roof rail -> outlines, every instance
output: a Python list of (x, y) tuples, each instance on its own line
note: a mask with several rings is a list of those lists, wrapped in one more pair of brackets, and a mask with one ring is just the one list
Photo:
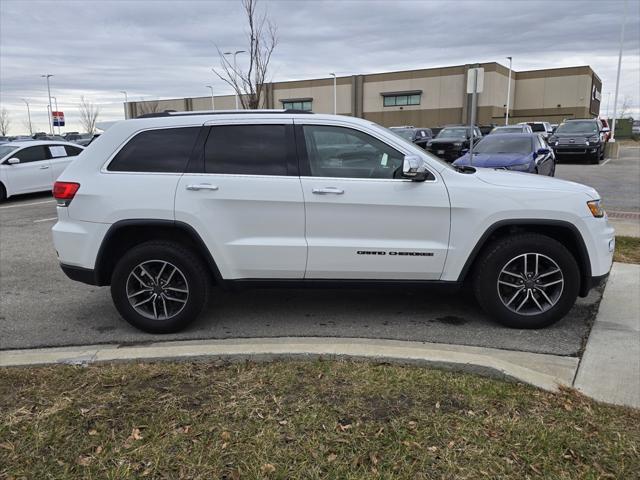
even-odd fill
[(310, 111), (289, 109), (261, 109), (257, 110), (230, 110), (208, 111), (194, 111), (180, 112), (173, 110), (166, 110), (162, 112), (148, 113), (137, 116), (138, 119), (145, 118), (167, 117), (176, 116), (194, 116), (207, 115), (250, 114), (314, 114)]

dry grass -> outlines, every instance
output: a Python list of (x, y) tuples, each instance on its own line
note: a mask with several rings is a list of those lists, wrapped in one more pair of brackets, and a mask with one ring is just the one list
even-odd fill
[(397, 478), (402, 479), (552, 478), (557, 479), (640, 478), (640, 411), (598, 404), (568, 390), (555, 395), (522, 385), (464, 374), (450, 373), (422, 368), (335, 361), (220, 365), (197, 363), (114, 364), (84, 367), (9, 368), (0, 370), (0, 478), (57, 479), (187, 478), (210, 479), (264, 478), (313, 479)]
[(616, 244), (614, 256), (614, 261), (619, 262), (640, 264), (640, 238), (623, 236), (616, 236)]

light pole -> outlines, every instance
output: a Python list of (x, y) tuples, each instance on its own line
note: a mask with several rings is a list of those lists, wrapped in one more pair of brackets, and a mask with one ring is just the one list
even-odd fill
[(127, 119), (128, 115), (128, 96), (126, 91), (119, 91), (124, 95), (125, 103), (125, 119)]
[(51, 105), (51, 100), (50, 83), (49, 78), (53, 76), (55, 76), (51, 74), (44, 74), (40, 76), (42, 77), (40, 78), (46, 78), (48, 93), (49, 102), (48, 106), (49, 106), (48, 110), (49, 116), (49, 125), (50, 133), (53, 134), (52, 110)]
[(237, 90), (237, 63), (236, 58), (239, 53), (247, 53), (243, 50), (238, 50), (234, 52), (224, 52), (223, 55), (233, 55), (233, 67), (235, 98), (235, 109), (238, 110), (239, 108), (239, 98)]
[(214, 98), (214, 94), (213, 87), (212, 85), (206, 85), (205, 87), (209, 88), (211, 91), (211, 107), (212, 111), (215, 110)]
[[(50, 97), (54, 100), (55, 111), (58, 112), (57, 98), (54, 96)], [(58, 135), (60, 135), (60, 126), (58, 122)]]
[(26, 104), (28, 116), (28, 120), (29, 130), (30, 135), (33, 135), (33, 131), (32, 126), (30, 112), (30, 107), (29, 103), (27, 99), (22, 99), (22, 101)]
[(627, 8), (627, 0), (625, 0), (624, 5), (624, 11), (622, 19), (622, 24), (620, 40), (620, 45), (618, 63), (616, 86), (615, 90), (614, 101), (613, 117), (611, 131), (611, 135), (610, 142), (615, 142), (615, 128), (616, 124), (617, 108), (619, 88), (621, 69), (622, 51), (623, 53), (624, 36)]
[(332, 72), (331, 71), (330, 75), (333, 76), (333, 112), (335, 116), (337, 113), (337, 81), (336, 74)]
[(507, 90), (506, 110), (505, 121), (505, 125), (508, 125), (509, 116), (510, 102), (511, 79), (512, 71), (512, 57), (510, 56), (506, 57), (509, 61), (508, 87)]

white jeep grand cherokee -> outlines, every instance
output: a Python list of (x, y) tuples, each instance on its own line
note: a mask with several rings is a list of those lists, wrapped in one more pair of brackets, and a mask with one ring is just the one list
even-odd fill
[(557, 321), (569, 311), (578, 295), (583, 296), (609, 273), (615, 239), (595, 189), (558, 179), (507, 171), (451, 167), (385, 128), (358, 118), (283, 111), (214, 112), (164, 113), (116, 123), (83, 152), (83, 161), (70, 164), (53, 187), (59, 218), (52, 231), (63, 271), (72, 279), (99, 286), (111, 285), (112, 298), (120, 314), (133, 325), (148, 332), (172, 332), (182, 329), (199, 315), (211, 294), (211, 286), (257, 285), (384, 284), (459, 285), (470, 280), (480, 304), (495, 321), (516, 328), (539, 328)]

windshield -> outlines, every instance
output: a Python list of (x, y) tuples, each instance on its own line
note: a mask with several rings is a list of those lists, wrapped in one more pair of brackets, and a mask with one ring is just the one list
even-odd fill
[(447, 138), (466, 138), (468, 129), (463, 127), (458, 128), (445, 128), (439, 132), (436, 138), (440, 139)]
[(597, 134), (598, 130), (596, 122), (592, 121), (572, 121), (570, 122), (563, 123), (557, 128), (556, 133), (571, 134), (569, 133), (590, 134)]
[(4, 145), (0, 145), (0, 159), (4, 158), (6, 156), (11, 152), (18, 149), (20, 147), (15, 146), (7, 145), (2, 144)]
[(487, 136), (480, 141), (473, 150), (477, 153), (490, 153), (494, 154), (501, 153), (514, 153), (527, 154), (532, 152), (531, 139), (527, 137), (494, 136), (493, 136)]
[(536, 123), (529, 123), (528, 125), (530, 126), (533, 132), (546, 132), (544, 124)]
[(523, 133), (523, 129), (520, 127), (496, 127), (491, 131), (492, 135), (494, 133), (501, 133), (499, 134), (508, 133)]
[(411, 129), (394, 129), (396, 128), (390, 130), (394, 131), (393, 132), (407, 140), (412, 140), (413, 138), (413, 130)]

